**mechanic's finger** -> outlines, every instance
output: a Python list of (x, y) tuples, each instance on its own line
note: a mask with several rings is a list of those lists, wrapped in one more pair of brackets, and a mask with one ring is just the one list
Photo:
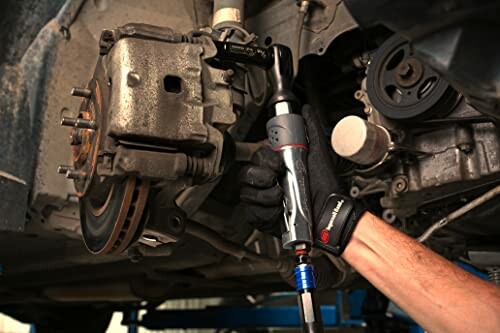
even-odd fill
[(281, 206), (269, 207), (265, 207), (253, 205), (245, 205), (245, 214), (247, 222), (255, 228), (260, 231), (265, 233), (270, 234), (276, 237), (281, 237), (281, 223), (283, 215), (283, 209)]
[(239, 179), (242, 183), (261, 188), (269, 188), (277, 184), (277, 174), (272, 169), (255, 165), (248, 165), (242, 168)]
[(256, 151), (252, 157), (252, 163), (260, 166), (269, 168), (275, 171), (279, 174), (282, 174), (284, 171), (284, 166), (281, 158), (279, 154), (271, 149), (270, 147), (264, 146)]
[(329, 143), (330, 143), (329, 137), (330, 135), (330, 131), (324, 127), (322, 121), (321, 116), (318, 111), (314, 110), (310, 105), (304, 105), (302, 109), (302, 114), (304, 118), (307, 130), (308, 137), (309, 141), (310, 150), (317, 150), (318, 147), (322, 150), (331, 150)]
[(277, 206), (281, 206), (283, 198), (283, 192), (281, 188), (277, 185), (267, 189), (258, 189), (253, 187), (247, 186), (243, 187), (240, 192), (240, 199), (245, 202), (249, 203), (256, 204), (268, 207)]
[(333, 150), (331, 147), (329, 139), (329, 134), (322, 124), (320, 119), (320, 115), (308, 105), (304, 105), (302, 112), (305, 121), (309, 143), (309, 150), (308, 154), (309, 168), (319, 170), (311, 170), (312, 173), (319, 173), (319, 175), (329, 175), (334, 176), (335, 169), (332, 158), (334, 154)]
[(339, 185), (335, 171), (335, 164), (332, 158), (334, 154), (333, 150), (330, 145), (327, 130), (322, 126), (320, 115), (308, 105), (304, 105), (302, 112), (306, 125), (309, 141), (308, 164), (311, 195), (315, 213), (318, 213), (326, 199), (332, 193), (341, 193), (343, 192)]

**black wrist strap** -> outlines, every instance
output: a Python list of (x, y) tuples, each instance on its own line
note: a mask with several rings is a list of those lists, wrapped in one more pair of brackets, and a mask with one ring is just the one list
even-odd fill
[(327, 251), (337, 256), (341, 255), (348, 243), (351, 237), (355, 227), (359, 219), (365, 210), (361, 207), (353, 200), (344, 196), (336, 194), (331, 194), (327, 199), (323, 206), (321, 213), (315, 224), (313, 232), (314, 236), (314, 245)]

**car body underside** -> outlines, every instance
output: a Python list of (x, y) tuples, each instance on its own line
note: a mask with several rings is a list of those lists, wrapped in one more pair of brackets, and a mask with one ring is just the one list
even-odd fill
[[(499, 4), (494, 1), (369, 1), (310, 0), (307, 13), (301, 14), (295, 1), (194, 1), (30, 0), (3, 3), (0, 66), (0, 310), (30, 321), (39, 309), (68, 305), (97, 304), (104, 308), (125, 308), (146, 301), (156, 305), (167, 299), (195, 297), (237, 297), (291, 290), (292, 257), (277, 238), (258, 232), (245, 222), (239, 200), (238, 173), (266, 139), (267, 103), (270, 93), (265, 71), (255, 66), (214, 61), (217, 40), (265, 48), (275, 43), (289, 46), (297, 63), (294, 89), (302, 104), (313, 105), (330, 131), (335, 127), (340, 134), (331, 139), (338, 156), (336, 170), (344, 190), (395, 227), (417, 238), (434, 223), (446, 217), (454, 221), (426, 239), (426, 244), (451, 260), (464, 260), (495, 275), (500, 265), (500, 200), (492, 194), (500, 180), (500, 47), (494, 42), (500, 29)], [(368, 284), (344, 262), (316, 251), (314, 258), (323, 290)], [(473, 202), (472, 210), (448, 215)]]

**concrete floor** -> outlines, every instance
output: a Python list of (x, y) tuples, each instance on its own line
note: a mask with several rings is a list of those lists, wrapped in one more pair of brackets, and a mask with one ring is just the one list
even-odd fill
[(24, 324), (12, 318), (2, 314), (0, 314), (0, 333), (29, 333), (30, 327), (30, 325)]

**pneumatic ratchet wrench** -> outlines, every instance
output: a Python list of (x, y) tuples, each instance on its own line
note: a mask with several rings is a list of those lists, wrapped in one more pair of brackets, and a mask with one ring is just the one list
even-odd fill
[(256, 65), (266, 68), (273, 88), (273, 93), (268, 104), (274, 115), (267, 123), (267, 129), (268, 137), (273, 149), (279, 153), (283, 160), (286, 171), (281, 183), (284, 193), (284, 208), (285, 230), (282, 236), (283, 248), (294, 250), (297, 260), (295, 271), (296, 286), (301, 313), (303, 332), (323, 332), (323, 327), (319, 305), (316, 298), (315, 274), (309, 255), (312, 245), (312, 222), (311, 203), (309, 193), (309, 181), (307, 167), (307, 155), (308, 147), (304, 119), (298, 112), (300, 104), (292, 91), (293, 73), (293, 62), (291, 50), (287, 47), (282, 45), (273, 45), (267, 49), (223, 42), (215, 42), (218, 51), (217, 57), (224, 60)]

